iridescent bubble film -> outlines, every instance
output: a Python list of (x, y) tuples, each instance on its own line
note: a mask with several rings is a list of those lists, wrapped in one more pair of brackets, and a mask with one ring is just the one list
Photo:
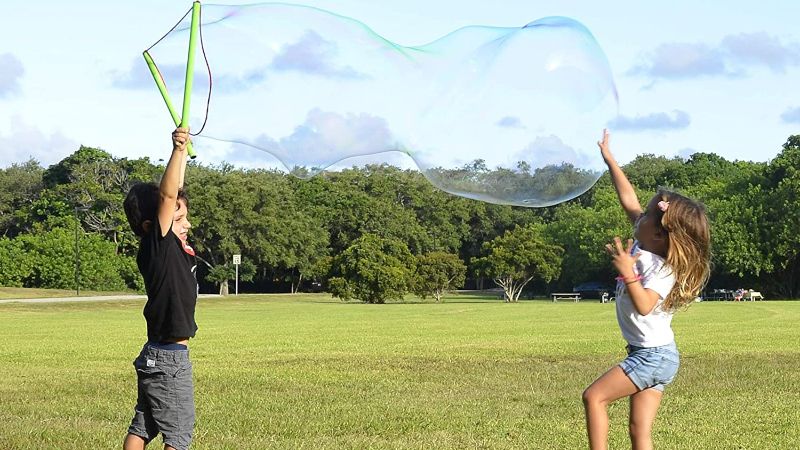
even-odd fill
[[(207, 124), (197, 140), (198, 153), (261, 155), (265, 166), (278, 162), (287, 171), (303, 178), (313, 176), (336, 162), (355, 156), (397, 151), (408, 155), (431, 183), (452, 194), (494, 203), (527, 206), (548, 206), (573, 198), (591, 188), (605, 168), (595, 143), (606, 123), (617, 114), (617, 93), (607, 59), (593, 36), (580, 22), (564, 17), (546, 17), (520, 27), (468, 26), (425, 45), (407, 46), (391, 42), (357, 20), (312, 7), (274, 3), (235, 6), (202, 5), (202, 44), (213, 79)], [(181, 104), (190, 23), (188, 17), (150, 52), (165, 80), (174, 103)], [(203, 122), (209, 83), (198, 44), (190, 125), (196, 132)]]

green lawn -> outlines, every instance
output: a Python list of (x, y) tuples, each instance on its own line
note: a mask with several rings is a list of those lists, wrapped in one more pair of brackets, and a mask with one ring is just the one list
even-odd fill
[[(45, 298), (59, 298), (76, 296), (76, 291), (73, 289), (69, 290), (59, 289), (46, 289), (24, 288), (0, 287), (0, 300), (7, 299)], [(125, 295), (138, 294), (134, 291), (120, 292), (88, 291), (81, 289), (80, 296), (97, 296), (120, 295)]]
[[(199, 333), (192, 343), (198, 417), (194, 449), (273, 448), (331, 449), (346, 448), (461, 449), (470, 448), (569, 449), (586, 448), (581, 392), (591, 381), (623, 357), (623, 344), (615, 321), (613, 304), (531, 301), (514, 304), (464, 297), (451, 297), (446, 304), (419, 303), (378, 305), (344, 304), (322, 295), (273, 295), (201, 299), (198, 308)], [(55, 304), (0, 304), (0, 449), (84, 449), (120, 447), (135, 401), (135, 376), (131, 363), (143, 343), (145, 330), (140, 301)], [(674, 318), (683, 363), (676, 382), (668, 388), (656, 424), (655, 445), (663, 449), (800, 449), (800, 302), (708, 302), (695, 304)], [(612, 405), (611, 448), (628, 448), (626, 402)]]

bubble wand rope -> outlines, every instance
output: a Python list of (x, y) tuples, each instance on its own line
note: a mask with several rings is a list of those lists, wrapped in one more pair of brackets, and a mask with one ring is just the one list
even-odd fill
[[(194, 56), (199, 25), (200, 5), (200, 1), (195, 1), (192, 8), (192, 12), (189, 47), (186, 70), (182, 116), (179, 117), (171, 101), (162, 77), (147, 49), (143, 52), (143, 56), (176, 126), (184, 127), (188, 126), (191, 95), (193, 80)], [(187, 153), (191, 158), (195, 158), (196, 154), (190, 141), (187, 146)]]

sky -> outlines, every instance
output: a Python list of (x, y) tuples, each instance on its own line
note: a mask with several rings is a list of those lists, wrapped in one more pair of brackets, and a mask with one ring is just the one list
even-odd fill
[[(776, 156), (789, 135), (800, 134), (800, 34), (800, 1), (703, 1), (676, 0), (669, 2), (564, 0), (560, 1), (512, 0), (481, 1), (431, 0), (378, 1), (356, 0), (308, 0), (300, 3), (357, 19), (385, 38), (402, 45), (424, 45), (466, 25), (520, 26), (547, 16), (565, 16), (579, 21), (591, 31), (609, 61), (619, 97), (619, 116), (609, 122), (613, 149), (622, 163), (641, 153), (685, 157), (696, 152), (713, 152), (730, 160), (767, 161)], [(124, 83), (145, 67), (140, 53), (168, 30), (192, 6), (190, 1), (163, 0), (109, 1), (34, 1), (6, 0), (0, 3), (0, 168), (35, 158), (45, 167), (60, 161), (83, 145), (104, 149), (116, 157), (168, 158), (173, 124), (154, 85), (149, 89)], [(235, 155), (211, 153), (197, 159), (204, 163), (238, 162)], [(599, 140), (601, 130), (587, 130), (586, 140)], [(408, 165), (394, 155), (373, 158)], [(214, 4), (239, 4), (244, 3), (219, 1)]]

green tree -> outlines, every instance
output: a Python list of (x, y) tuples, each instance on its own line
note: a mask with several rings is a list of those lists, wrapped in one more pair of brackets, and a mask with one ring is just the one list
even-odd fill
[(710, 180), (705, 183), (706, 194), (716, 183), (718, 191), (706, 196), (705, 200), (711, 225), (712, 251), (715, 273), (732, 275), (737, 278), (751, 281), (761, 274), (770, 272), (773, 268), (771, 261), (766, 257), (764, 243), (768, 233), (764, 221), (767, 211), (765, 202), (766, 194), (761, 184), (751, 184), (745, 180), (722, 179), (713, 184)]
[(411, 252), (417, 254), (429, 250), (432, 246), (432, 242), (417, 218), (413, 209), (409, 207), (405, 193), (399, 192), (393, 184), (400, 170), (383, 166), (369, 166), (363, 169), (352, 169), (329, 175), (331, 189), (323, 200), (327, 206), (323, 223), (327, 225), (330, 233), (333, 253), (337, 253), (350, 246), (353, 241), (365, 234), (372, 234), (388, 239), (393, 239), (403, 242)]
[(771, 283), (779, 295), (796, 299), (800, 293), (800, 135), (790, 136), (780, 154), (772, 160), (766, 173), (769, 189), (769, 196), (767, 202), (768, 211), (763, 226), (765, 230), (769, 230), (769, 236), (762, 241), (765, 252), (773, 268)]
[[(209, 272), (206, 278), (210, 281), (218, 284), (220, 288), (219, 295), (229, 295), (229, 282), (236, 279), (236, 266), (231, 262), (209, 267)], [(240, 281), (252, 281), (256, 273), (256, 268), (253, 263), (245, 259), (239, 266), (238, 276)]]
[(123, 257), (116, 254), (116, 246), (97, 233), (85, 233), (81, 230), (78, 238), (79, 252), (76, 259), (76, 238), (74, 227), (66, 228), (54, 228), (32, 234), (21, 235), (17, 239), (26, 254), (32, 258), (32, 265), (23, 282), (25, 287), (64, 289), (72, 289), (76, 287), (75, 271), (77, 266), (81, 289), (104, 290), (122, 290), (142, 287), (134, 271), (135, 263), (131, 257)]
[[(365, 189), (380, 201), (384, 201), (411, 212), (414, 216), (405, 216), (406, 220), (403, 224), (403, 229), (413, 233), (405, 234), (395, 233), (396, 238), (404, 239), (412, 253), (419, 254), (434, 251), (457, 252), (461, 246), (469, 231), (469, 203), (477, 203), (439, 190), (419, 172), (410, 170), (400, 170), (383, 166), (371, 166)], [(410, 221), (415, 218), (415, 222)]]
[(152, 165), (146, 157), (138, 160), (115, 159), (108, 152), (98, 149), (82, 146), (76, 152), (46, 170), (43, 176), (43, 181), (46, 187), (41, 196), (50, 203), (63, 202), (69, 207), (64, 211), (50, 211), (49, 215), (73, 215), (76, 208), (81, 211), (78, 217), (84, 228), (88, 231), (102, 234), (116, 245), (119, 253), (130, 255), (135, 254), (137, 240), (131, 232), (123, 211), (122, 203), (130, 187), (137, 182), (157, 182), (162, 169)]
[(466, 267), (458, 255), (442, 252), (434, 252), (416, 257), (416, 267), (411, 291), (416, 295), (424, 299), (431, 295), (438, 304), (445, 293), (463, 285), (466, 273)]
[(304, 279), (317, 277), (327, 272), (326, 267), (329, 240), (327, 232), (315, 219), (300, 211), (296, 210), (292, 213), (284, 216), (283, 224), (285, 228), (284, 252), (277, 266), (282, 269), (290, 284), (291, 294), (299, 291)]
[(530, 209), (524, 208), (515, 208), (505, 205), (499, 205), (476, 201), (465, 200), (468, 204), (469, 211), (468, 222), (468, 232), (463, 241), (459, 254), (462, 260), (468, 262), (471, 274), (476, 277), (475, 282), (477, 289), (483, 289), (484, 279), (485, 274), (476, 266), (476, 261), (481, 257), (485, 243), (490, 241), (501, 235), (507, 230), (530, 223), (534, 218)]
[[(662, 156), (656, 156), (652, 154), (641, 154), (623, 168), (632, 185), (644, 192), (649, 192), (650, 196), (647, 200), (654, 194), (659, 187), (675, 187), (678, 180), (675, 175), (684, 173), (683, 165), (686, 163), (679, 157), (669, 158)], [(643, 196), (639, 199), (644, 201)]]
[(11, 239), (3, 236), (0, 240), (0, 286), (13, 287), (26, 287), (26, 281), (30, 278), (36, 263), (35, 259), (36, 255), (27, 251), (23, 243), (22, 239)]
[(560, 272), (563, 249), (548, 240), (543, 224), (531, 224), (526, 226), (518, 227), (485, 244), (484, 249), (487, 255), (478, 260), (477, 264), (485, 274), (494, 279), (495, 283), (504, 290), (504, 297), (506, 302), (517, 302), (524, 287), (534, 278), (538, 278), (547, 283), (558, 277)]
[(619, 203), (616, 193), (610, 185), (596, 186), (591, 205), (585, 207), (577, 202), (569, 202), (555, 208), (552, 221), (547, 224), (547, 232), (553, 242), (559, 243), (564, 249), (560, 275), (558, 281), (562, 289), (584, 281), (613, 278), (613, 271), (610, 260), (604, 250), (604, 245), (610, 242), (614, 236), (632, 237), (632, 228)]
[(368, 303), (384, 303), (388, 300), (401, 300), (408, 291), (413, 273), (414, 259), (404, 242), (393, 239), (388, 239), (370, 234), (366, 234), (356, 240), (342, 254), (335, 256), (332, 265), (333, 277), (329, 283), (329, 289), (333, 295), (345, 301), (353, 299)]
[(477, 159), (457, 169), (432, 168), (425, 171), (426, 175), (433, 183), (450, 191), (463, 193), (473, 198), (504, 202), (511, 201), (523, 204), (527, 202), (543, 205), (557, 204), (568, 196), (584, 190), (596, 180), (596, 173), (576, 167), (568, 163), (553, 164), (535, 168), (525, 161), (519, 161), (513, 170), (503, 168), (489, 169), (484, 159)]
[[(237, 170), (228, 164), (216, 167), (194, 167), (187, 175), (187, 186), (190, 196), (190, 218), (194, 226), (192, 237), (198, 250), (216, 267), (230, 263), (233, 254), (242, 254), (244, 260), (252, 262), (256, 268), (254, 279), (272, 283), (275, 279), (279, 282), (288, 281), (290, 292), (297, 292), (304, 278), (320, 276), (320, 261), (325, 259), (328, 253), (329, 235), (318, 219), (305, 211), (298, 204), (288, 177), (277, 172), (258, 170)], [(212, 276), (222, 284), (221, 289), (225, 290), (225, 276)]]
[(13, 164), (10, 168), (0, 169), (0, 236), (13, 236), (30, 227), (30, 223), (25, 224), (23, 212), (38, 198), (43, 187), (42, 178), (44, 171), (36, 160), (30, 160), (22, 164)]

